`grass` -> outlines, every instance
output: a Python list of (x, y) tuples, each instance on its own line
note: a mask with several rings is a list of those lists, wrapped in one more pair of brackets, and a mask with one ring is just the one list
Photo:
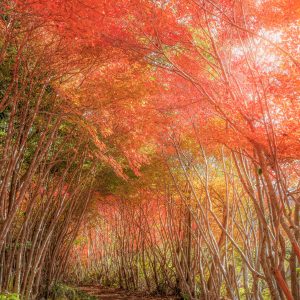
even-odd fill
[(97, 300), (97, 298), (93, 296), (88, 295), (88, 294), (73, 287), (63, 284), (60, 283), (55, 285), (52, 290), (52, 294), (50, 299), (48, 300)]

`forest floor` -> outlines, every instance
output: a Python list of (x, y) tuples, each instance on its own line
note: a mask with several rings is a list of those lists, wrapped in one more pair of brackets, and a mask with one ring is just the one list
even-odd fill
[(97, 299), (102, 300), (126, 300), (124, 299), (133, 300), (138, 300), (136, 299), (145, 300), (174, 300), (179, 298), (171, 297), (166, 297), (152, 296), (146, 295), (143, 293), (126, 291), (121, 289), (111, 288), (104, 288), (97, 286), (83, 286), (85, 287), (80, 287), (79, 289), (87, 294), (96, 298)]

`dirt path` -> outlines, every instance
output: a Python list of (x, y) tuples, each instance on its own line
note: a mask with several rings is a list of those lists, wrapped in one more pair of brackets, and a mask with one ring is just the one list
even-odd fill
[(86, 287), (81, 287), (79, 288), (80, 290), (85, 292), (90, 295), (93, 296), (97, 297), (97, 299), (102, 300), (110, 299), (111, 300), (126, 300), (124, 299), (133, 300), (138, 300), (136, 299), (145, 300), (174, 300), (177, 298), (171, 297), (160, 297), (148, 296), (144, 294), (136, 292), (131, 292), (125, 291), (121, 289), (111, 288), (103, 288), (95, 286), (84, 286)]

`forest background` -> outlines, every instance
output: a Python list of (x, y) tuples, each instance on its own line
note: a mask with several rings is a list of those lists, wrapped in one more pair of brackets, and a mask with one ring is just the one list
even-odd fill
[(191, 299), (300, 299), (300, 226), (299, 167), (300, 145), (300, 46), (300, 5), (298, 0), (125, 0), (112, 1), (84, 0), (0, 0), (0, 7), (0, 225), (0, 291), (3, 299), (40, 299), (44, 297), (56, 299), (61, 282), (76, 285), (93, 283)]

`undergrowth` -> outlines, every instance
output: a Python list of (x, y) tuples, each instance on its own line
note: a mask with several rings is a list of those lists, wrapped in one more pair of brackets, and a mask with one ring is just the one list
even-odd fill
[(54, 286), (52, 290), (51, 297), (49, 300), (96, 300), (97, 298), (93, 296), (91, 296), (82, 291), (81, 291), (76, 288), (63, 284), (59, 283)]

